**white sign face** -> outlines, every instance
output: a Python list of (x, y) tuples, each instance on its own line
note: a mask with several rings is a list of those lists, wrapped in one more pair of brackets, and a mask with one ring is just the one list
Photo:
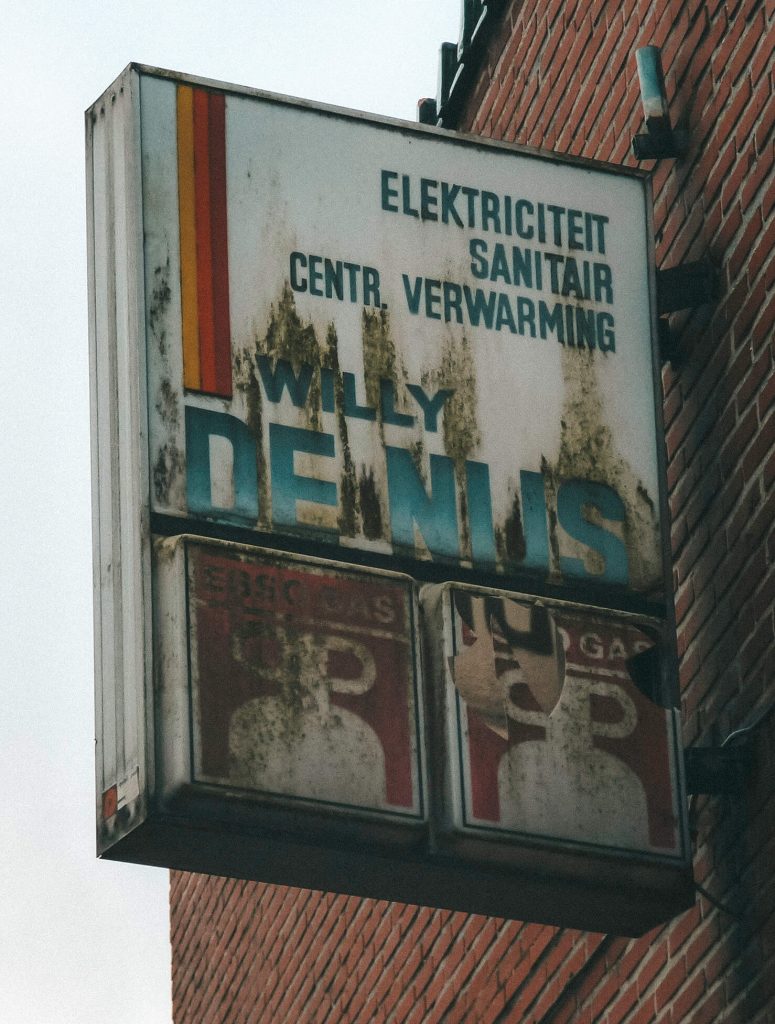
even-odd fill
[(526, 573), (560, 585), (590, 584), (659, 597), (663, 578), (649, 280), (648, 199), (644, 177), (574, 163), (256, 95), (216, 91), (146, 74), (140, 79), (151, 513), (191, 522), (216, 522), (268, 535), (307, 537), (325, 545), (510, 575)]
[(447, 658), (447, 740), (451, 801), (457, 827), (495, 835), (541, 837), (666, 857), (682, 857), (684, 852), (677, 759), (679, 729), (675, 712), (650, 700), (637, 659), (659, 658), (661, 623), (600, 613), (591, 610), (514, 598), (501, 592), (446, 587), (442, 627)]

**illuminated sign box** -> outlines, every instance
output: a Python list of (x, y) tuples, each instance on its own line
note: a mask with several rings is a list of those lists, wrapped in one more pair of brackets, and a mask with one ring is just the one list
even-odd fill
[[(558, 921), (572, 904), (574, 923), (641, 927), (686, 905), (691, 889), (675, 725), (667, 706), (676, 699), (655, 320), (650, 194), (646, 175), (132, 65), (87, 113), (96, 616), (98, 843), (102, 855)], [(555, 665), (537, 691), (506, 686), (492, 587), (502, 591), (503, 622), (544, 619)], [(524, 798), (518, 779), (542, 780), (549, 765), (566, 764), (576, 791)], [(645, 687), (630, 673), (630, 646), (658, 649), (659, 671)], [(592, 673), (589, 629), (628, 652)], [(619, 873), (631, 903), (608, 896), (600, 908), (600, 867)], [(608, 781), (588, 796), (570, 767), (581, 762)], [(471, 687), (504, 697), (497, 721), (471, 697)], [(614, 778), (632, 798), (626, 822), (613, 812)], [(639, 754), (653, 740), (661, 754), (652, 773)]]

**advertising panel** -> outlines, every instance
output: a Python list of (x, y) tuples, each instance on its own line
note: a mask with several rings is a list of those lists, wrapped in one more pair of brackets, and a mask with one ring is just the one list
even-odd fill
[(578, 606), (553, 604), (510, 593), (451, 586), (426, 588), (426, 601), (436, 634), (446, 653), (445, 730), (449, 827), (487, 835), (550, 837), (567, 842), (680, 858), (683, 852), (678, 765), (679, 722), (675, 711), (657, 702), (660, 662), (664, 655), (664, 625), (657, 620), (603, 613)]
[[(186, 666), (191, 691), (188, 712), (192, 726), (191, 781), (261, 794), (418, 818), (422, 815), (420, 750), (417, 724), (420, 705), (411, 580), (350, 570), (331, 563), (310, 563), (251, 548), (191, 540), (185, 542), (185, 569), (166, 586), (185, 586), (185, 623), (162, 643), (180, 643), (176, 661)], [(166, 547), (184, 545), (178, 540), (165, 542)]]

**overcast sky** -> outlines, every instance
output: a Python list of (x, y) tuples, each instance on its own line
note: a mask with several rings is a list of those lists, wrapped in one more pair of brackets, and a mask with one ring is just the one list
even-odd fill
[(10, 0), (4, 7), (0, 38), (3, 102), (0, 106), (0, 395), (4, 432), (0, 450), (2, 549), (0, 580), (0, 776), (5, 799), (0, 828), (0, 1020), (38, 1024), (168, 1024), (170, 1018), (167, 871), (96, 861), (94, 854), (93, 688), (88, 357), (83, 112), (132, 61), (413, 120), (418, 97), (435, 94), (440, 43), (457, 38), (460, 0), (248, 0), (226, 3), (73, 0), (63, 3)]

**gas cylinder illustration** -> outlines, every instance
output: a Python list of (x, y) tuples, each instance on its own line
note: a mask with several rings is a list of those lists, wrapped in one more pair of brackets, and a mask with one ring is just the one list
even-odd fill
[(647, 625), (627, 617), (509, 597), (471, 593), (462, 589), (453, 592), (454, 655), (448, 659), (449, 677), (454, 688), (454, 716), (460, 744), (462, 819), (467, 826), (633, 850), (669, 851), (679, 844), (674, 792), (672, 712), (643, 694), (631, 672), (632, 659), (656, 647)]

